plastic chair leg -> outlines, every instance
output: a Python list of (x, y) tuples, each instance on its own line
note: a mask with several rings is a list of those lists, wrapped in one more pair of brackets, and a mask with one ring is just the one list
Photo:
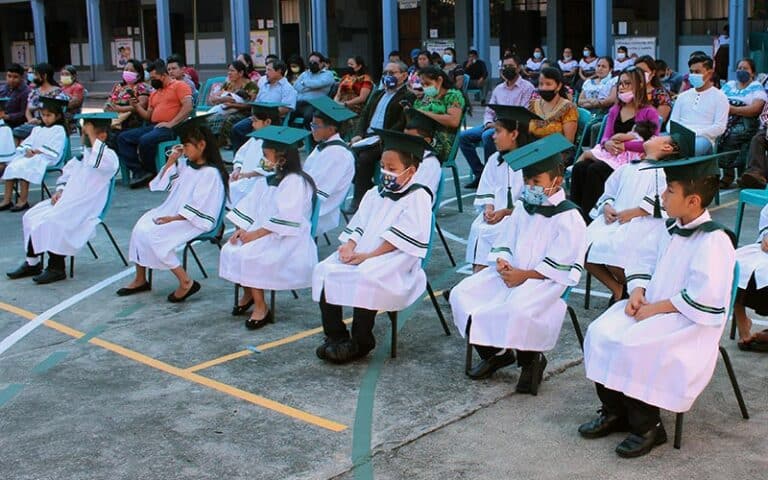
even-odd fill
[(739, 406), (743, 419), (749, 419), (749, 416), (746, 405), (732, 366), (728, 353), (721, 345), (719, 348), (722, 357)]
[(123, 263), (127, 268), (128, 263), (124, 255), (107, 225), (103, 221), (101, 224), (109, 238), (112, 244), (119, 255)]
[(234, 285), (234, 308), (237, 308), (239, 304), (239, 293), (240, 285), (236, 283)]
[(397, 331), (398, 319), (398, 312), (386, 312), (391, 322), (391, 358), (396, 358), (397, 354), (397, 337), (398, 335)]
[(461, 189), (458, 169), (456, 165), (452, 165), (451, 168), (455, 190), (456, 195), (456, 199), (458, 211), (463, 213), (463, 204), (461, 196)]
[(272, 313), (274, 319), (275, 313), (275, 303), (276, 293), (273, 289), (270, 293), (270, 310)]
[(737, 323), (736, 319), (735, 314), (731, 314), (731, 323), (729, 337), (732, 341), (733, 339), (734, 341), (737, 328)]
[[(188, 244), (188, 249), (196, 263), (204, 278), (208, 279), (208, 275), (201, 262), (196, 252), (191, 244)], [(186, 255), (185, 257), (185, 270), (186, 268)]]
[(151, 288), (152, 288), (153, 278), (153, 273), (152, 269), (147, 269), (148, 271), (148, 283), (150, 287)]
[(743, 218), (743, 215), (746, 203), (740, 200), (737, 210), (734, 232), (735, 234), (737, 245), (739, 240)]
[(299, 298), (298, 294), (295, 290), (291, 290), (292, 296), (293, 294), (294, 299), (298, 300)]
[(681, 447), (683, 424), (684, 413), (677, 413), (675, 423), (674, 446), (675, 449), (680, 449)]
[(94, 248), (90, 242), (88, 240), (86, 244), (92, 254), (94, 258), (94, 259), (98, 259), (98, 256)]
[(567, 306), (567, 312), (570, 317), (578, 340), (581, 348), (582, 352), (584, 351), (584, 339), (582, 331), (579, 324), (577, 316), (574, 309), (570, 306)]
[(456, 267), (456, 263), (451, 252), (446, 240), (440, 227), (436, 221), (435, 226), (436, 230), (440, 238), (444, 248), (449, 258), (450, 262), (453, 267)]
[(40, 201), (43, 201), (45, 198), (46, 193), (50, 199), (51, 195), (50, 191), (45, 183), (45, 178), (44, 178), (42, 183), (41, 184), (41, 197)]
[(591, 288), (592, 278), (591, 274), (587, 271), (586, 281), (585, 292), (584, 309), (587, 310), (590, 308), (590, 304)]
[(75, 257), (74, 255), (70, 257), (70, 262), (69, 277), (72, 278), (73, 278), (74, 272), (74, 263)]
[(469, 374), (467, 373), (472, 369), (473, 353), (473, 349), (469, 339), (469, 335), (467, 332), (466, 343), (465, 366), (465, 373)]
[(426, 287), (432, 303), (435, 310), (441, 323), (446, 336), (450, 336), (450, 330), (445, 319), (435, 295), (430, 283), (428, 281)]

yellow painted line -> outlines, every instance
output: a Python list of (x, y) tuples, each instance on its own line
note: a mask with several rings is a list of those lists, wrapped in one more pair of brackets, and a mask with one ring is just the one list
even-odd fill
[[(276, 412), (335, 432), (340, 432), (348, 428), (347, 426), (280, 403), (195, 373), (179, 368), (111, 342), (98, 338), (93, 338), (88, 342), (95, 345), (141, 364), (151, 367), (169, 374), (204, 386)], [(81, 338), (84, 333), (54, 321), (48, 319), (43, 325), (75, 338)], [(17, 315), (29, 320), (38, 317), (34, 313), (5, 303), (0, 302), (0, 309)]]

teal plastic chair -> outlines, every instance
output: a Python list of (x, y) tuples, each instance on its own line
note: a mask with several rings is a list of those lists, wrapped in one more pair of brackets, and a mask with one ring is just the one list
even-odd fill
[[(483, 89), (469, 89), (470, 79), (469, 74), (464, 74), (464, 85), (466, 89), (465, 92), (468, 96), (475, 95), (477, 99), (479, 97), (482, 103), (484, 100), (483, 93)], [(486, 86), (489, 79), (485, 78)]]
[(739, 192), (739, 202), (736, 216), (734, 232), (736, 237), (737, 243), (740, 237), (744, 209), (747, 204), (756, 206), (761, 208), (768, 204), (768, 187), (765, 189), (744, 189)]
[[(442, 168), (450, 168), (452, 173), (457, 202), (458, 211), (463, 213), (463, 205), (461, 195), (461, 189), (458, 168), (456, 164), (456, 159), (459, 149), (459, 132), (458, 129), (454, 138), (452, 146), (447, 159), (442, 163)], [(462, 112), (462, 122), (463, 122), (466, 114)]]
[[(128, 263), (124, 255), (114, 237), (111, 231), (104, 220), (111, 206), (116, 182), (116, 176), (113, 176), (110, 182), (110, 185), (106, 202), (99, 216), (99, 223), (103, 228), (113, 246), (117, 252), (123, 264), (127, 267)], [(69, 275), (71, 279), (74, 274), (74, 266), (75, 256), (70, 256), (70, 271)], [(95, 259), (98, 259), (98, 255), (89, 240), (86, 244)]]
[(208, 105), (205, 103), (207, 100), (212, 88), (215, 83), (224, 83), (228, 77), (223, 76), (219, 76), (210, 78), (206, 81), (203, 87), (199, 92), (197, 103), (195, 107), (195, 111), (206, 111), (213, 107), (212, 105)]
[(177, 137), (173, 140), (160, 142), (157, 147), (155, 162), (157, 172), (160, 172), (166, 163), (167, 159), (166, 154), (165, 156), (167, 150), (181, 143), (181, 140)]
[[(441, 310), (429, 280), (427, 278), (426, 289), (430, 297), (432, 304), (441, 323), (446, 336), (450, 336), (450, 330)], [(391, 358), (397, 357), (397, 342), (398, 334), (397, 330), (398, 320), (398, 312), (387, 311), (387, 314), (391, 322)], [(421, 267), (426, 271), (426, 267), (431, 257), (432, 247), (432, 243), (435, 231), (436, 219), (433, 213), (431, 223), (431, 233), (426, 255), (421, 262)]]
[(186, 271), (187, 265), (188, 253), (191, 253), (205, 279), (209, 277), (193, 247), (193, 244), (198, 242), (209, 241), (217, 246), (220, 251), (222, 247), (221, 243), (223, 232), (223, 223), (225, 214), (226, 198), (222, 204), (222, 205), (214, 226), (211, 230), (200, 235), (194, 239), (186, 243), (183, 252), (183, 266)]
[(61, 173), (65, 164), (69, 161), (72, 156), (71, 149), (71, 143), (68, 135), (65, 139), (64, 147), (56, 163), (47, 167), (41, 184), (41, 196), (40, 201), (44, 200), (46, 194), (50, 199), (51, 193), (46, 184), (46, 180), (49, 174), (53, 172)]
[(575, 159), (578, 159), (584, 148), (584, 142), (590, 129), (594, 119), (594, 115), (587, 109), (580, 107), (578, 109), (579, 114), (576, 138), (578, 139), (576, 144)]

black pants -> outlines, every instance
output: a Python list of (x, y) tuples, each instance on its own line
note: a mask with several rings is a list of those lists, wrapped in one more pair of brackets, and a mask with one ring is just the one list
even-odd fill
[[(49, 258), (48, 265), (48, 269), (62, 272), (65, 271), (65, 257), (48, 251)], [(28, 242), (26, 255), (29, 257), (34, 257), (38, 255), (34, 251), (31, 240)]]
[(589, 213), (604, 192), (605, 182), (614, 170), (607, 163), (597, 160), (583, 160), (576, 162), (573, 166), (571, 180), (571, 200), (579, 206), (586, 223), (589, 224), (591, 220)]
[(603, 405), (604, 413), (616, 415), (626, 418), (630, 426), (631, 432), (640, 435), (648, 432), (661, 421), (659, 408), (648, 404), (639, 400), (628, 397), (622, 393), (606, 388), (603, 384), (595, 383), (596, 387), (597, 393)]
[(754, 173), (757, 173), (764, 177), (768, 177), (768, 156), (766, 156), (766, 151), (768, 148), (768, 141), (766, 138), (766, 131), (764, 127), (758, 131), (752, 138), (750, 142), (747, 171)]
[(363, 148), (356, 151), (355, 171), (354, 180), (354, 194), (353, 203), (359, 204), (366, 192), (372, 188), (374, 184), (373, 180), (377, 165), (380, 161), (383, 151), (380, 143), (367, 148)]
[[(375, 347), (375, 338), (373, 334), (373, 329), (377, 312), (376, 310), (370, 310), (356, 307), (353, 311), (352, 338), (358, 345), (361, 350), (370, 351)], [(330, 304), (326, 301), (324, 290), (321, 294), (320, 303), (321, 315), (324, 333), (331, 341), (338, 341), (348, 339), (349, 335), (347, 328), (343, 321), (343, 315), (342, 306)]]
[[(497, 347), (478, 345), (472, 345), (482, 360), (487, 360), (498, 354), (504, 349)], [(520, 367), (525, 367), (530, 365), (534, 360), (539, 352), (531, 351), (526, 351), (516, 350), (516, 356), (517, 362)], [(469, 337), (472, 319), (470, 318), (467, 325), (466, 332), (467, 337)]]

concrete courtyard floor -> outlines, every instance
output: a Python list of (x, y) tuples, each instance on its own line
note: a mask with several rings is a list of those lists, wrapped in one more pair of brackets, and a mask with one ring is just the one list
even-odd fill
[[(318, 309), (305, 289), (295, 301), (287, 291), (277, 294), (276, 324), (254, 333), (245, 329), (242, 317), (231, 317), (232, 285), (217, 277), (218, 251), (211, 243), (195, 245), (210, 278), (204, 279), (190, 258), (189, 272), (202, 283), (202, 291), (184, 304), (169, 304), (164, 297), (176, 287), (171, 273), (156, 273), (153, 292), (126, 298), (113, 294), (131, 275), (100, 229), (92, 242), (100, 258), (94, 259), (86, 249), (77, 256), (74, 278), (44, 288), (28, 280), (0, 280), (0, 340), (47, 311), (47, 321), (0, 356), (0, 476), (4, 479), (259, 479), (668, 478), (765, 478), (768, 424), (768, 355), (740, 352), (726, 334), (722, 343), (730, 353), (752, 418), (742, 420), (724, 369), (720, 362), (712, 382), (686, 417), (682, 451), (672, 449), (673, 415), (664, 416), (671, 442), (641, 460), (619, 460), (612, 451), (621, 436), (588, 442), (579, 438), (575, 427), (592, 416), (598, 405), (592, 385), (584, 378), (581, 351), (569, 321), (565, 321), (558, 346), (548, 354), (547, 378), (537, 398), (513, 394), (518, 369), (506, 368), (487, 381), (473, 382), (463, 375), (464, 342), (455, 330), (446, 337), (427, 298), (401, 314), (398, 358), (389, 358), (389, 321), (382, 314), (376, 327), (378, 347), (368, 358), (346, 366), (331, 366), (315, 358), (314, 347), (322, 341)], [(436, 243), (427, 273), (435, 290), (448, 288), (464, 278), (464, 245), (473, 216), (472, 191), (462, 190), (465, 211), (459, 214), (452, 184), (448, 182), (438, 221), (460, 266), (452, 267), (442, 246)], [(163, 195), (119, 187), (106, 220), (125, 253), (133, 225), (142, 213), (163, 201)], [(9, 271), (23, 260), (20, 214), (0, 213), (0, 264)], [(604, 296), (593, 296), (591, 309), (583, 310), (583, 290), (575, 290), (570, 299), (584, 331), (607, 304)], [(733, 226), (737, 193), (727, 192), (713, 214), (716, 220)], [(747, 207), (741, 244), (755, 240), (758, 208)], [(339, 243), (331, 234), (331, 247), (320, 239), (320, 258), (326, 257)], [(438, 294), (438, 301), (452, 328), (450, 308)], [(461, 175), (466, 176), (466, 164), (460, 157)]]

